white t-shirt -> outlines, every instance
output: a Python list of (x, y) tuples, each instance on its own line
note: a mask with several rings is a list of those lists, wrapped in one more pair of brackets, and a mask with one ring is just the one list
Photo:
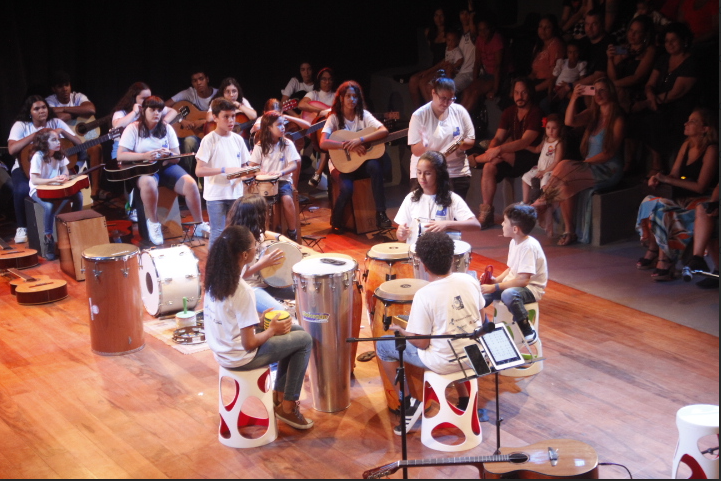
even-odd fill
[[(281, 149), (280, 143), (276, 144), (267, 155), (263, 155), (260, 143), (256, 144), (250, 156), (250, 163), (260, 165), (263, 172), (278, 172), (287, 168), (288, 164), (293, 161), (298, 162), (301, 158), (294, 144), (287, 139), (282, 138), (283, 148)], [(280, 180), (292, 182), (292, 172), (280, 177)]]
[(206, 98), (200, 98), (195, 88), (191, 87), (178, 93), (171, 98), (175, 102), (184, 101), (182, 100), (188, 101), (197, 107), (200, 111), (207, 111), (213, 98), (214, 98), (218, 91), (216, 88), (211, 88), (212, 92), (211, 95)]
[(514, 238), (510, 241), (509, 252), (507, 264), (510, 270), (508, 274), (504, 279), (504, 282), (517, 278), (520, 273), (527, 273), (531, 274), (530, 282), (527, 287), (534, 295), (536, 301), (540, 301), (545, 291), (548, 278), (548, 274), (546, 258), (540, 243), (533, 237), (527, 236), (528, 237), (517, 246)]
[(119, 141), (120, 146), (137, 153), (143, 153), (162, 148), (173, 149), (179, 147), (179, 142), (176, 134), (173, 128), (166, 125), (166, 135), (160, 139), (150, 135), (144, 138), (140, 138), (138, 130), (139, 123), (137, 121), (128, 125), (124, 130)]
[[(469, 333), (482, 325), (480, 310), (486, 305), (479, 284), (471, 275), (463, 273), (453, 273), (447, 277), (434, 281), (418, 290), (412, 304), (406, 331), (420, 335), (436, 335)], [(428, 368), (440, 374), (452, 373), (460, 370), (457, 362), (448, 362), (455, 358), (447, 339), (432, 339), (428, 348), (424, 350), (418, 349), (419, 357)], [(457, 339), (452, 341), (453, 347), (458, 354), (464, 354), (463, 347), (474, 342), (468, 339)]]
[(241, 329), (259, 324), (254, 292), (242, 278), (235, 293), (222, 301), (217, 301), (210, 295), (206, 293), (204, 303), (205, 332), (208, 345), (213, 352), (215, 358), (219, 365), (228, 368), (240, 367), (250, 362), (257, 353), (257, 349), (249, 352), (243, 349), (241, 337)]
[(285, 88), (280, 91), (282, 95), (290, 97), (295, 93), (300, 91), (311, 92), (313, 89), (314, 85), (313, 83), (307, 84), (300, 81), (295, 77), (292, 77)]
[(570, 68), (568, 65), (568, 59), (558, 59), (553, 71), (553, 75), (557, 78), (556, 85), (560, 85), (562, 82), (571, 83), (578, 81), (581, 78), (586, 76), (586, 71), (587, 61), (578, 61), (575, 68)]
[(43, 154), (39, 152), (36, 152), (31, 159), (30, 168), (30, 179), (29, 183), (30, 189), (29, 195), (31, 196), (35, 194), (37, 190), (36, 186), (33, 182), (33, 174), (39, 174), (41, 179), (50, 179), (62, 174), (69, 163), (69, 160), (65, 157), (59, 160), (52, 158), (47, 163), (43, 161)]
[[(356, 117), (351, 121), (345, 120), (343, 130), (354, 132), (357, 132), (365, 129), (371, 127), (376, 130), (384, 125), (374, 117), (371, 113), (364, 109), (363, 118), (362, 121)], [(330, 114), (327, 119), (322, 131), (330, 136), (333, 132), (339, 130), (339, 124), (337, 116), (334, 114)], [(329, 167), (331, 171), (335, 170), (332, 160), (330, 160)]]
[[(210, 168), (235, 167), (243, 167), (249, 160), (250, 156), (243, 138), (232, 131), (226, 136), (219, 135), (216, 130), (208, 134), (202, 139), (195, 157), (197, 161), (205, 162)], [(229, 180), (222, 174), (205, 177), (203, 196), (206, 201), (225, 200), (235, 200), (243, 195), (243, 181), (239, 178)]]
[(550, 143), (546, 140), (544, 140), (538, 162), (538, 170), (547, 170), (550, 165), (555, 161), (559, 140)]
[(444, 56), (445, 61), (455, 65), (459, 60), (463, 60), (463, 54), (460, 49), (457, 47), (449, 51), (446, 47), (445, 54), (445, 58)]
[(335, 91), (329, 92), (320, 91), (316, 90), (311, 90), (306, 94), (304, 98), (308, 98), (312, 101), (318, 101), (328, 105), (328, 107), (332, 106), (333, 99), (335, 95)]
[[(16, 121), (11, 128), (8, 140), (20, 140), (44, 128), (48, 128), (53, 129), (60, 128), (73, 135), (76, 135), (71, 128), (63, 121), (57, 118), (49, 119), (45, 126), (40, 128), (36, 127), (33, 122), (22, 122)], [(17, 158), (11, 170), (14, 170), (20, 167)]]
[(425, 223), (430, 220), (459, 221), (465, 221), (475, 217), (473, 213), (468, 207), (464, 200), (458, 195), (451, 191), (451, 199), (452, 203), (450, 207), (443, 207), (435, 203), (436, 196), (423, 194), (417, 203), (412, 201), (413, 192), (407, 195), (399, 209), (394, 221), (399, 225), (406, 224), (410, 229), (410, 236), (406, 239), (406, 243), (411, 245), (415, 244), (420, 234), (420, 227), (419, 223)]
[(62, 103), (58, 100), (57, 95), (53, 94), (45, 99), (50, 107), (76, 107), (80, 105), (85, 102), (89, 102), (88, 97), (81, 93), (77, 92), (72, 92), (68, 103)]
[(462, 36), (459, 42), (459, 49), (461, 50), (464, 61), (459, 70), (458, 75), (467, 74), (472, 74), (475, 62), (475, 50), (476, 52), (475, 44), (469, 31)]
[[(420, 142), (429, 150), (442, 151), (461, 135), (464, 135), (466, 139), (475, 139), (475, 130), (470, 116), (464, 107), (458, 104), (451, 104), (445, 114), (445, 118), (440, 120), (434, 115), (430, 102), (414, 112), (410, 122), (408, 136), (408, 145), (413, 145)], [(454, 178), (471, 176), (470, 168), (465, 151), (458, 149), (446, 158), (450, 177)], [(416, 169), (419, 156), (411, 155), (410, 178), (416, 178)]]

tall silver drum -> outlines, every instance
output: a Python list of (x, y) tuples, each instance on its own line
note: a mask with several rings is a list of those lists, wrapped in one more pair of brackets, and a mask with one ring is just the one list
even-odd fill
[(360, 295), (354, 291), (357, 262), (351, 258), (329, 255), (304, 259), (293, 266), (293, 281), (296, 294), (296, 313), (301, 325), (313, 337), (313, 345), (310, 363), (310, 376), (314, 409), (323, 412), (336, 412), (346, 409), (350, 404), (350, 380), (352, 364), (352, 346), (345, 341), (352, 333), (354, 295)]
[[(450, 272), (457, 272), (466, 273), (468, 270), (472, 259), (471, 246), (469, 243), (458, 240), (454, 240), (454, 257)], [(416, 253), (416, 246), (414, 243), (409, 251), (413, 262), (414, 278), (418, 279), (429, 280), (428, 272), (426, 271)]]

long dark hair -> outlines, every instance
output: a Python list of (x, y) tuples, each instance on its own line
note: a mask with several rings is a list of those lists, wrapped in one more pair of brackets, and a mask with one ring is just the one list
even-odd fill
[(39, 132), (35, 137), (33, 142), (32, 153), (38, 152), (42, 153), (44, 162), (49, 163), (51, 159), (61, 160), (65, 157), (65, 153), (62, 148), (50, 155), (49, 148), (49, 143), (48, 143), (51, 132), (50, 130), (45, 130)]
[(138, 120), (138, 134), (140, 138), (146, 138), (152, 136), (160, 139), (165, 137), (167, 132), (166, 124), (162, 118), (151, 132), (147, 124), (147, 120), (145, 114), (148, 109), (157, 109), (162, 111), (165, 107), (165, 105), (162, 99), (156, 96), (150, 96), (143, 101), (142, 107), (140, 113), (140, 117)]
[(326, 72), (330, 74), (333, 79), (335, 78), (334, 72), (332, 68), (328, 67), (324, 67), (317, 73), (313, 89), (317, 91), (321, 91), (320, 84), (320, 79), (322, 75)]
[(240, 225), (246, 227), (252, 234), (259, 243), (262, 235), (266, 229), (268, 207), (264, 198), (256, 194), (244, 196), (236, 200), (227, 214), (226, 225)]
[[(436, 172), (436, 196), (435, 203), (444, 207), (449, 207), (452, 205), (451, 190), (451, 185), (446, 158), (441, 152), (435, 151), (427, 151), (419, 157), (418, 164), (422, 161), (428, 161)], [(423, 190), (420, 186), (413, 191), (411, 199), (414, 202), (418, 202), (423, 194)]]
[(31, 117), (32, 105), (36, 102), (43, 102), (46, 106), (48, 110), (48, 114), (47, 119), (48, 121), (52, 119), (57, 117), (54, 111), (43, 97), (39, 95), (30, 95), (24, 102), (15, 120), (21, 122), (32, 122), (32, 115)]
[[(438, 31), (439, 29), (435, 23), (435, 19), (433, 18), (428, 29), (427, 37), (427, 41), (432, 44), (436, 38), (439, 32)], [(435, 17), (436, 12), (441, 11), (444, 17), (444, 23), (443, 27), (444, 29), (444, 33), (449, 30), (447, 29), (448, 22), (446, 14), (445, 9), (441, 7), (433, 8), (433, 17)]]
[(262, 155), (268, 155), (273, 149), (276, 144), (280, 144), (281, 151), (286, 148), (286, 140), (282, 136), (277, 142), (273, 137), (271, 130), (272, 125), (283, 116), (281, 113), (274, 110), (263, 113), (261, 118), (260, 127), (258, 133), (259, 143), (261, 147)]
[(615, 143), (615, 139), (614, 126), (617, 119), (624, 116), (623, 110), (618, 101), (617, 91), (613, 82), (604, 77), (595, 81), (594, 84), (601, 83), (608, 89), (609, 100), (611, 103), (611, 113), (607, 118), (605, 124), (601, 126), (602, 114), (600, 106), (593, 100), (590, 107), (591, 115), (591, 119), (584, 133), (581, 144), (581, 152), (585, 157), (588, 153), (590, 135), (601, 128), (605, 129), (605, 133), (603, 145), (603, 150), (609, 152)]
[(150, 90), (150, 87), (146, 83), (138, 81), (132, 84), (127, 91), (120, 100), (119, 100), (114, 109), (114, 112), (121, 111), (129, 112), (133, 110), (133, 107), (136, 101), (136, 97), (144, 90)]
[(241, 275), (240, 256), (252, 247), (253, 241), (251, 232), (245, 226), (234, 225), (225, 228), (219, 237), (214, 242), (208, 254), (205, 272), (204, 283), (206, 292), (217, 301), (221, 301), (233, 295), (238, 287)]
[[(558, 21), (557, 17), (553, 14), (546, 14), (539, 19), (538, 25), (540, 26), (540, 21), (546, 20), (550, 22), (552, 26), (552, 36), (560, 39), (561, 35), (561, 30)], [(544, 46), (544, 42), (536, 34), (537, 38), (533, 52), (533, 56), (534, 58), (543, 50)]]
[(344, 129), (345, 125), (345, 119), (343, 113), (343, 98), (349, 89), (354, 89), (358, 97), (358, 101), (355, 108), (355, 112), (356, 116), (359, 120), (363, 120), (365, 103), (362, 90), (359, 84), (355, 81), (349, 80), (340, 85), (336, 92), (333, 100), (333, 104), (331, 108), (331, 113), (336, 115), (339, 129)]
[(234, 85), (238, 90), (238, 97), (237, 101), (241, 104), (244, 98), (243, 90), (238, 82), (235, 78), (231, 77), (227, 77), (222, 80), (219, 86), (216, 94), (212, 99), (220, 98), (224, 98), (224, 92), (226, 88), (230, 85)]

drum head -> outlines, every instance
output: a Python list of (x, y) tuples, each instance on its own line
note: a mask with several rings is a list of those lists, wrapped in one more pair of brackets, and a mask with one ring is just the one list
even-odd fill
[(263, 279), (269, 286), (281, 288), (292, 286), (292, 267), (304, 258), (299, 247), (293, 244), (284, 242), (276, 242), (267, 246), (265, 250), (271, 250), (278, 249), (282, 251), (284, 256), (283, 262), (278, 265), (270, 266), (261, 270), (260, 274)]
[(428, 281), (420, 279), (397, 279), (395, 280), (387, 281), (380, 285), (375, 291), (375, 296), (381, 299), (391, 301), (404, 301), (409, 302), (413, 300), (413, 298), (418, 290), (429, 283)]
[(274, 175), (260, 174), (255, 177), (256, 182), (274, 182), (278, 181), (279, 177), (280, 176)]
[(375, 245), (368, 251), (368, 257), (373, 259), (388, 260), (403, 260), (409, 258), (409, 245), (405, 243), (395, 242), (389, 242)]
[(304, 276), (326, 276), (346, 273), (355, 270), (357, 266), (356, 260), (341, 257), (334, 254), (329, 254), (305, 259), (293, 266), (292, 272)]
[(308, 257), (304, 256), (304, 259), (320, 258), (329, 257), (334, 257), (351, 261), (356, 261), (353, 257), (349, 255), (338, 253), (318, 253), (314, 251), (311, 255), (307, 256)]
[(471, 251), (471, 245), (468, 243), (464, 241), (454, 240), (454, 255), (461, 255), (467, 253)]
[(136, 255), (139, 253), (139, 248), (131, 244), (117, 243), (111, 243), (107, 244), (102, 244), (87, 248), (83, 251), (82, 256), (83, 257), (90, 260), (120, 260), (124, 257)]
[(170, 248), (150, 249), (142, 252), (140, 260), (140, 280), (143, 303), (148, 313), (154, 316), (163, 314), (179, 312), (183, 309), (183, 296), (188, 299), (188, 309), (193, 309), (200, 300), (201, 292), (199, 262), (192, 250), (186, 245), (179, 245)]
[(160, 303), (161, 287), (158, 281), (158, 275), (153, 258), (150, 254), (153, 251), (145, 251), (141, 254), (140, 261), (140, 281), (142, 292), (142, 299), (146, 310), (150, 315), (155, 316), (160, 313)]

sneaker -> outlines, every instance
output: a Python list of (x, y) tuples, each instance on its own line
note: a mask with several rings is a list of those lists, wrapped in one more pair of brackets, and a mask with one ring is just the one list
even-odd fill
[(52, 261), (56, 259), (55, 250), (55, 242), (53, 236), (49, 237), (45, 236), (45, 241), (46, 253), (45, 257), (48, 261)]
[(294, 242), (297, 242), (297, 230), (287, 230), (286, 232), (286, 236), (291, 240)]
[(284, 412), (281, 404), (276, 405), (274, 409), (276, 417), (293, 428), (301, 430), (306, 430), (312, 428), (314, 424), (312, 420), (305, 418), (300, 412), (299, 408), (300, 402), (296, 401), (293, 411), (289, 413)]
[(319, 185), (321, 177), (321, 175), (317, 173), (315, 173), (308, 182), (309, 186), (313, 187), (317, 187)]
[(538, 338), (537, 332), (527, 319), (518, 323), (520, 329), (525, 339), (529, 346), (534, 344), (537, 342)]
[(194, 237), (196, 237), (209, 238), (210, 234), (210, 227), (208, 222), (201, 222), (203, 223), (197, 225), (194, 231)]
[(27, 230), (26, 228), (18, 227), (16, 231), (16, 234), (14, 240), (16, 244), (22, 243), (26, 243), (28, 239), (27, 238)]
[(126, 212), (129, 220), (134, 223), (136, 223), (138, 222), (138, 218), (137, 209), (132, 209)]
[(158, 245), (163, 245), (164, 241), (162, 233), (162, 227), (161, 223), (152, 222), (150, 219), (147, 219), (146, 222), (148, 230), (148, 235), (149, 239), (153, 244)]
[[(421, 407), (421, 402), (413, 397), (409, 397), (409, 405), (406, 409), (405, 424), (406, 433), (408, 433), (418, 420), (423, 410)], [(402, 435), (402, 425), (398, 425), (394, 427), (394, 433), (397, 435)]]
[(392, 227), (392, 223), (390, 219), (386, 215), (385, 211), (377, 211), (376, 214), (376, 224), (379, 229), (388, 229)]
[(490, 228), (494, 226), (494, 207), (490, 205), (486, 204), (481, 204), (479, 210), (480, 210), (478, 220), (481, 225), (482, 230)]

